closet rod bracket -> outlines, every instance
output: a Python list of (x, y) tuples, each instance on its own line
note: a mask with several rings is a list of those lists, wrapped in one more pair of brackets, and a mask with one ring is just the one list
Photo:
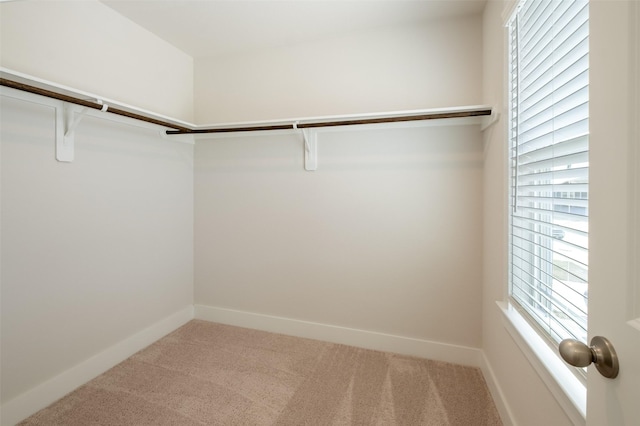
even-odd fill
[[(86, 106), (78, 111), (76, 107), (68, 103), (60, 102), (60, 105), (56, 107), (56, 159), (60, 162), (73, 162), (75, 149), (74, 142), (75, 131), (80, 122), (89, 110)], [(103, 100), (97, 99), (97, 103), (102, 105), (101, 111), (106, 112), (109, 105), (103, 104)]]
[(500, 118), (500, 112), (496, 110), (498, 109), (493, 108), (490, 115), (488, 116), (484, 116), (482, 119), (481, 127), (480, 131), (484, 131), (486, 130), (495, 124)]
[(293, 125), (294, 130), (301, 130), (304, 142), (304, 154), (305, 170), (309, 171), (313, 171), (317, 170), (318, 163), (317, 146), (317, 130), (313, 129), (298, 129), (298, 122), (294, 122)]

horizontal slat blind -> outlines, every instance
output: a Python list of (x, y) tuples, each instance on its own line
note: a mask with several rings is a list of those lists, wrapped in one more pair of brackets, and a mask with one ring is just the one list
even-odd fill
[(510, 23), (509, 45), (510, 59), (510, 159), (511, 163), (510, 274), (510, 296), (552, 341), (558, 343), (567, 337), (587, 341), (588, 258), (588, 193), (589, 138), (588, 115), (589, 103), (588, 0), (525, 0)]

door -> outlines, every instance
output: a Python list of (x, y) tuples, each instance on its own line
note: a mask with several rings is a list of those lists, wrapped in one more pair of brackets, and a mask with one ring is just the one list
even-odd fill
[(640, 69), (638, 65), (640, 44), (638, 33), (640, 6), (639, 0), (592, 0), (590, 14), (590, 180), (589, 339), (598, 335), (605, 337), (611, 341), (619, 357), (620, 369), (617, 379), (603, 378), (592, 364), (588, 370), (587, 407), (587, 425), (592, 426), (640, 425), (640, 277), (638, 240), (640, 242), (640, 181), (637, 172), (640, 161), (639, 131), (640, 111)]

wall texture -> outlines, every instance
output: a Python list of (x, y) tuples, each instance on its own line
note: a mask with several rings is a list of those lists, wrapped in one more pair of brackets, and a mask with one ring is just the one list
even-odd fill
[(4, 2), (0, 4), (0, 63), (3, 67), (172, 117), (193, 122), (193, 59), (186, 54), (130, 21), (96, 0), (70, 1), (37, 1)]
[(480, 104), (481, 98), (482, 23), (478, 15), (428, 23), (421, 26), (379, 30), (310, 43), (222, 58), (197, 58), (195, 62), (195, 90), (196, 120), (200, 123), (227, 122), (390, 111)]
[(483, 186), (484, 198), (483, 245), (483, 348), (486, 358), (494, 373), (513, 420), (519, 425), (568, 425), (572, 424), (504, 327), (496, 301), (505, 300), (507, 293), (507, 178), (507, 143), (505, 139), (507, 114), (505, 110), (506, 104), (505, 56), (506, 52), (502, 13), (507, 2), (489, 1), (484, 13), (484, 77), (483, 81), (484, 103), (489, 104), (502, 111), (501, 120), (484, 133), (485, 156)]
[(2, 148), (1, 166), (2, 244), (2, 399), (4, 403), (86, 360), (193, 303), (193, 146), (161, 139), (156, 131), (86, 116), (75, 131), (76, 158), (73, 163), (60, 163), (55, 160), (55, 110), (50, 106), (2, 96), (0, 117)]
[[(480, 348), (481, 288), (481, 151), (479, 126), (459, 126), (443, 123), (430, 126), (384, 127), (350, 130), (336, 129), (319, 133), (319, 169), (314, 172), (304, 172), (301, 135), (291, 132), (243, 135), (197, 140), (195, 172), (195, 304), (473, 347)], [(198, 121), (240, 121), (480, 104), (481, 96), (482, 23), (480, 15), (429, 23), (420, 27), (396, 28), (232, 57), (196, 60), (195, 97)]]
[(480, 344), (481, 292), (481, 201), (482, 151), (478, 126), (435, 125), (431, 126), (319, 132), (319, 168), (313, 172), (304, 171), (301, 135), (288, 133), (199, 140), (195, 147), (195, 304), (211, 306), (478, 348)]

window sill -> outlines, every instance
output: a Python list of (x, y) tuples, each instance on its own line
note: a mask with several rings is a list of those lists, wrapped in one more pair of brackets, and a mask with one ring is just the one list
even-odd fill
[(562, 361), (520, 314), (509, 302), (496, 302), (502, 313), (505, 327), (516, 343), (572, 422), (577, 425), (586, 425), (586, 385), (570, 371), (570, 367)]

